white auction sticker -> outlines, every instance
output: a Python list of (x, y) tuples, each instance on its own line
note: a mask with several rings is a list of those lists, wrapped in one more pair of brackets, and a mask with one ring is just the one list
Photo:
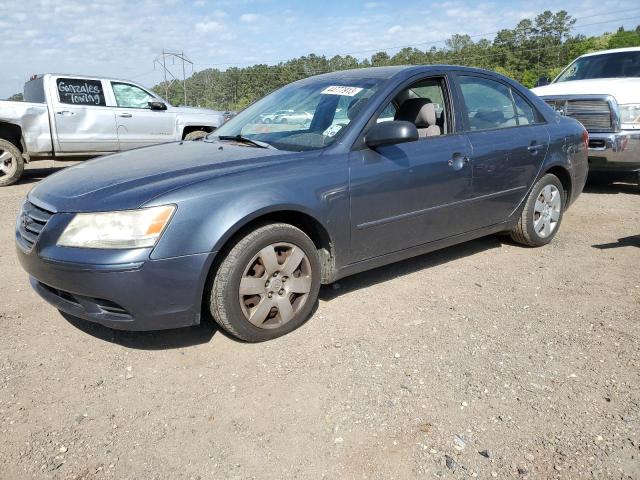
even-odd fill
[(339, 86), (329, 86), (322, 91), (321, 94), (336, 95), (353, 97), (364, 89), (359, 87)]

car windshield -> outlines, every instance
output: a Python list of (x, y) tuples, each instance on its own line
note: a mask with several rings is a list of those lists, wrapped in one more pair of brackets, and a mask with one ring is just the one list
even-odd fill
[(378, 79), (358, 78), (323, 79), (319, 78), (288, 85), (263, 98), (243, 111), (208, 137), (209, 141), (219, 139), (247, 139), (268, 144), (278, 149), (294, 151), (314, 150), (326, 147), (335, 142), (344, 132), (349, 124), (380, 86), (382, 81)]
[(554, 83), (577, 80), (604, 78), (635, 77), (640, 77), (640, 51), (629, 51), (625, 52), (610, 53), (579, 58), (575, 61), (556, 79)]

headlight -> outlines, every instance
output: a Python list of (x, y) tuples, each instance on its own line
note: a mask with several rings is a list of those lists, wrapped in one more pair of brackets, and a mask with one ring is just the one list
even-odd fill
[(640, 104), (626, 104), (624, 105), (619, 105), (620, 116), (620, 120), (622, 128), (640, 129)]
[(172, 205), (168, 205), (127, 211), (88, 213), (80, 213), (76, 215), (66, 228), (57, 242), (58, 246), (90, 248), (119, 249), (153, 247), (169, 222), (176, 207)]

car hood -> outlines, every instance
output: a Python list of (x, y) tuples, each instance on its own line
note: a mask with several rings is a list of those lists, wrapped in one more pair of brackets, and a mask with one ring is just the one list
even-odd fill
[(537, 96), (560, 96), (599, 95), (610, 95), (614, 97), (619, 104), (636, 103), (640, 103), (640, 78), (604, 78), (600, 79), (578, 80), (555, 83), (545, 86), (531, 89)]
[(293, 160), (297, 155), (293, 152), (258, 148), (227, 143), (199, 142), (178, 142), (133, 150), (88, 161), (55, 173), (38, 184), (29, 194), (29, 200), (43, 208), (56, 212), (81, 212), (123, 210), (137, 208), (163, 193), (215, 177), (262, 166), (270, 165), (274, 162)]

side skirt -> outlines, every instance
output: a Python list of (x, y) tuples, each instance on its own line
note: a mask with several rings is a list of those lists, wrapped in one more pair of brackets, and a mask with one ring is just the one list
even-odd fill
[(510, 230), (514, 226), (515, 222), (513, 218), (502, 223), (483, 228), (435, 241), (369, 259), (346, 265), (336, 270), (327, 283), (330, 283), (345, 277), (410, 258), (428, 253), (489, 235)]

